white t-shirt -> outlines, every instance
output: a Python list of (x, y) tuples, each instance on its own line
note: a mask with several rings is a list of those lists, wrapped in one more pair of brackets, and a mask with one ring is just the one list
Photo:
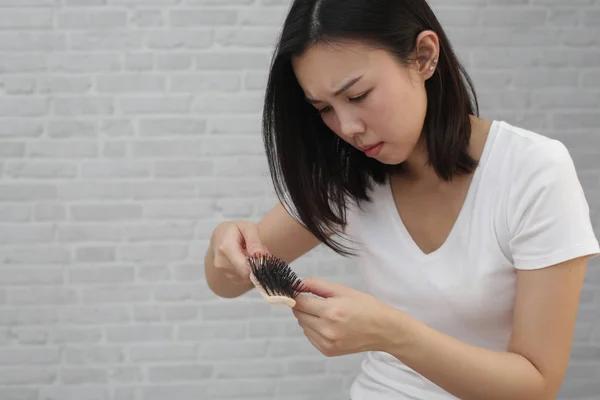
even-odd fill
[[(440, 248), (428, 254), (423, 253), (410, 236), (397, 212), (389, 184), (376, 186), (371, 193), (374, 202), (363, 204), (362, 211), (353, 207), (348, 213), (347, 236), (364, 244), (358, 263), (369, 293), (440, 331), (471, 344), (495, 350), (506, 350), (510, 338), (517, 269), (538, 269), (583, 255), (598, 255), (600, 248), (591, 225), (588, 205), (571, 158), (565, 146), (560, 142), (501, 121), (493, 121), (479, 165), (472, 180), (465, 202), (448, 238)], [(351, 387), (351, 400), (406, 400), (410, 399), (447, 400), (456, 398), (406, 366), (393, 356), (383, 352), (367, 352), (359, 374)]]

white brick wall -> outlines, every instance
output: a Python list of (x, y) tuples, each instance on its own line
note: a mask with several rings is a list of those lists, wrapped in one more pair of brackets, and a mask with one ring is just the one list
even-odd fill
[[(265, 78), (274, 40), (290, 0), (0, 0), (0, 293), (0, 400), (71, 400), (306, 399), (345, 400), (361, 356), (325, 358), (310, 345), (288, 312), (269, 307), (254, 293), (236, 300), (216, 299), (205, 285), (202, 262), (212, 228), (223, 219), (238, 218), (257, 219), (274, 204), (260, 137), (260, 115)], [(432, 2), (478, 86), (483, 114), (563, 139), (573, 154), (591, 206), (594, 226), (600, 234), (600, 170), (598, 161), (600, 114), (600, 0), (437, 0)], [(600, 391), (600, 263), (597, 259), (590, 268), (582, 299), (571, 366), (560, 399), (593, 399)], [(300, 260), (295, 267), (302, 277), (312, 274), (360, 287), (355, 268), (322, 248)]]

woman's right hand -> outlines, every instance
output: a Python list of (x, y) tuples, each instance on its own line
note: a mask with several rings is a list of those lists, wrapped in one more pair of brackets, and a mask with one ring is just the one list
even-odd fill
[(212, 240), (213, 256), (213, 264), (217, 271), (221, 271), (228, 279), (237, 284), (250, 284), (250, 275), (251, 269), (248, 260), (249, 255), (266, 254), (268, 251), (265, 246), (261, 243), (257, 224), (249, 221), (227, 221), (218, 225), (213, 234)]

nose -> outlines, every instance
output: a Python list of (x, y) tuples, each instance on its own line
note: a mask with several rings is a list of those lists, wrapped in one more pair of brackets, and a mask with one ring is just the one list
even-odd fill
[(338, 111), (337, 114), (340, 132), (340, 134), (346, 137), (350, 138), (354, 138), (358, 134), (364, 131), (364, 126), (362, 122), (358, 116), (351, 112), (347, 111)]

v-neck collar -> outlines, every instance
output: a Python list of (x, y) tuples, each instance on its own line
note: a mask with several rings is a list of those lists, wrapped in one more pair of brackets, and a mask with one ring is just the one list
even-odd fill
[(456, 239), (470, 214), (471, 206), (474, 201), (481, 178), (481, 175), (485, 166), (498, 129), (499, 121), (493, 120), (490, 127), (478, 165), (469, 184), (466, 195), (458, 215), (450, 231), (441, 246), (429, 253), (425, 253), (417, 244), (409, 232), (399, 213), (394, 200), (390, 178), (388, 175), (385, 186), (385, 204), (391, 216), (392, 222), (397, 229), (405, 243), (406, 247), (417, 257), (423, 259), (429, 259), (436, 258), (442, 255), (447, 247)]

